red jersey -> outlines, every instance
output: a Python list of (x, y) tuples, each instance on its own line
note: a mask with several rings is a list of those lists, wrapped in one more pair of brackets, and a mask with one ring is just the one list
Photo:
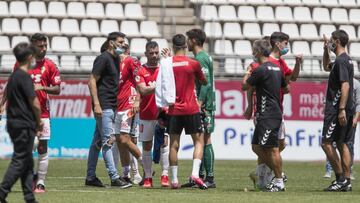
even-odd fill
[(169, 115), (192, 115), (198, 113), (200, 110), (197, 101), (195, 86), (195, 79), (198, 79), (200, 81), (204, 81), (206, 80), (205, 76), (202, 71), (199, 62), (196, 61), (185, 56), (173, 56), (173, 68), (175, 81), (176, 91), (176, 97), (175, 104), (169, 108)]
[(117, 111), (125, 111), (132, 108), (132, 106), (134, 103), (137, 93), (135, 87), (135, 74), (136, 76), (138, 70), (141, 66), (140, 61), (136, 60), (130, 56), (127, 56), (120, 64), (120, 78), (118, 94), (117, 98), (118, 104), (118, 105)]
[[(155, 94), (153, 93), (154, 94), (145, 95), (141, 95), (140, 110), (140, 119), (145, 120), (155, 120), (157, 119), (158, 111), (155, 100)], [(139, 68), (138, 75), (135, 77), (136, 85), (143, 83), (147, 86), (155, 85), (155, 84), (159, 70), (159, 67), (148, 67), (145, 63), (140, 70)]]
[[(54, 86), (60, 85), (61, 83), (60, 73), (55, 63), (50, 59), (45, 57), (42, 61), (37, 61), (36, 66), (35, 68), (27, 70), (30, 75), (33, 81), (34, 85), (40, 85), (45, 87)], [(41, 110), (41, 118), (50, 118), (50, 111), (49, 98), (47, 93), (43, 90), (39, 90), (35, 92), (37, 93), (36, 94), (40, 104)], [(18, 66), (18, 62), (16, 62), (14, 66), (15, 70)]]

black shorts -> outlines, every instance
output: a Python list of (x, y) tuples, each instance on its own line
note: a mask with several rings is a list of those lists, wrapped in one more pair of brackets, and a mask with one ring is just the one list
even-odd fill
[(199, 133), (203, 132), (202, 126), (200, 113), (196, 113), (198, 114), (190, 115), (169, 115), (168, 118), (168, 123), (167, 130), (168, 134), (181, 134), (183, 129), (185, 129), (185, 134), (192, 134)]
[(252, 144), (257, 145), (259, 145), (263, 147), (279, 147), (278, 136), (279, 131), (282, 121), (281, 119), (265, 119), (263, 120), (259, 120), (256, 125), (252, 141)]
[(347, 116), (347, 125), (343, 127), (339, 125), (338, 116), (339, 115), (335, 114), (333, 115), (325, 115), (322, 136), (322, 142), (325, 143), (329, 143), (335, 142), (346, 143), (354, 140), (355, 133), (356, 129), (353, 128), (352, 125), (353, 116)]

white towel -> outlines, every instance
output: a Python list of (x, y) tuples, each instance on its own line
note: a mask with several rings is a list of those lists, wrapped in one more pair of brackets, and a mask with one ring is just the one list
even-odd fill
[(166, 57), (168, 58), (161, 59), (160, 62), (160, 66), (156, 82), (155, 96), (156, 102), (157, 107), (164, 108), (162, 107), (167, 107), (172, 104), (175, 104), (176, 94), (175, 80), (174, 76), (173, 67), (173, 58), (171, 57)]

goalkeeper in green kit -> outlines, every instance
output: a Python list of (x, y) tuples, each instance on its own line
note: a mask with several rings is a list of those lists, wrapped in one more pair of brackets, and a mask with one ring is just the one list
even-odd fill
[[(206, 77), (208, 82), (207, 85), (201, 85), (199, 81), (196, 81), (196, 92), (199, 106), (201, 110), (204, 138), (204, 153), (199, 175), (205, 182), (208, 188), (217, 188), (214, 179), (214, 152), (213, 147), (211, 141), (211, 135), (214, 131), (215, 97), (214, 77), (213, 70), (213, 61), (211, 57), (208, 53), (203, 50), (203, 45), (206, 39), (206, 35), (205, 32), (199, 29), (192, 29), (186, 32), (187, 38), (187, 42), (188, 50), (193, 52), (196, 60), (201, 64), (202, 70)], [(195, 183), (189, 182), (181, 186), (183, 187), (190, 187), (195, 186)]]

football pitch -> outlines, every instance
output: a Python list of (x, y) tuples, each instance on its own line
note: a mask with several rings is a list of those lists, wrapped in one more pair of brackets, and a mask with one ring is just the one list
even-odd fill
[[(139, 202), (145, 203), (154, 202), (224, 202), (280, 202), (284, 203), (289, 202), (334, 202), (338, 203), (349, 202), (360, 202), (360, 163), (355, 163), (355, 176), (357, 179), (352, 182), (353, 188), (353, 192), (343, 193), (334, 193), (324, 192), (321, 190), (330, 184), (330, 179), (324, 179), (324, 162), (284, 162), (284, 170), (289, 178), (286, 184), (287, 191), (279, 193), (269, 193), (252, 191), (253, 185), (248, 176), (249, 172), (254, 170), (256, 161), (216, 161), (215, 167), (217, 188), (213, 189), (203, 190), (192, 188), (173, 190), (166, 188), (161, 188), (159, 181), (160, 169), (159, 165), (155, 165), (154, 189), (144, 189), (135, 185), (129, 189), (105, 188), (84, 187), (84, 180), (86, 169), (86, 160), (50, 160), (49, 171), (46, 183), (47, 189), (47, 193), (36, 195), (39, 202), (44, 203), (56, 203), (71, 202), (78, 203), (82, 202), (86, 203)], [(179, 178), (180, 184), (186, 182), (188, 176), (191, 172), (191, 161), (180, 161), (179, 166)], [(11, 203), (23, 202), (23, 198), (19, 182), (18, 182), (9, 195), (8, 200)], [(103, 161), (99, 160), (97, 171), (97, 175), (105, 184), (109, 184), (109, 180), (106, 174)], [(0, 160), (0, 176), (1, 180), (9, 163), (9, 160)], [(247, 193), (243, 190), (247, 188)]]

